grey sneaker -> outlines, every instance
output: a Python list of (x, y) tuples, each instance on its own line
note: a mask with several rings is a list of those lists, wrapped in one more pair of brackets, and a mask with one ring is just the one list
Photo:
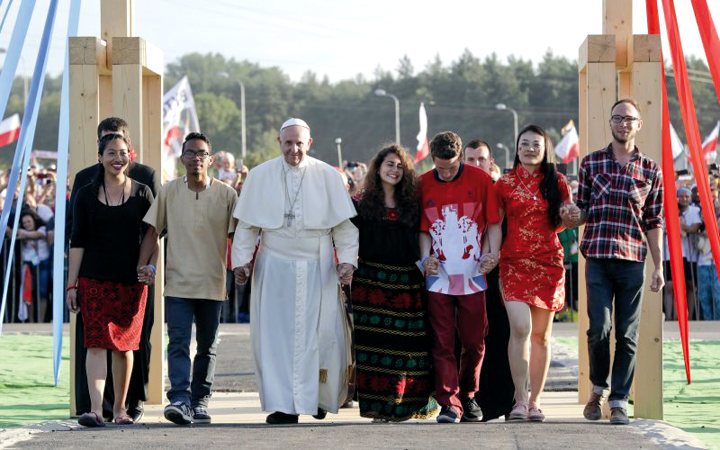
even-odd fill
[(446, 406), (442, 406), (439, 414), (436, 419), (438, 423), (456, 423), (458, 420), (458, 415), (454, 407), (448, 405)]
[(193, 423), (198, 424), (211, 424), (211, 416), (207, 412), (206, 408), (202, 406), (195, 406), (192, 410), (192, 419)]
[(602, 416), (602, 405), (604, 401), (604, 397), (602, 394), (598, 394), (592, 391), (590, 397), (583, 411), (583, 415), (585, 419), (594, 421), (596, 420), (600, 420)]
[(625, 409), (621, 407), (615, 407), (611, 408), (611, 412), (610, 423), (616, 425), (626, 425), (630, 423), (627, 413)]
[(168, 420), (176, 424), (181, 425), (187, 425), (192, 423), (192, 412), (188, 404), (181, 401), (172, 403), (164, 408), (164, 417)]

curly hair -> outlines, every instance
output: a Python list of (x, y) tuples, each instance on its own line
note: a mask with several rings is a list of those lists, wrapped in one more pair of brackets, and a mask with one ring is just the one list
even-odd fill
[(400, 222), (412, 227), (417, 225), (420, 217), (417, 179), (412, 161), (405, 148), (396, 144), (392, 144), (381, 149), (371, 161), (368, 167), (368, 171), (363, 182), (363, 189), (358, 207), (360, 216), (370, 220), (379, 220), (384, 216), (385, 212), (384, 192), (380, 175), (380, 167), (389, 154), (395, 154), (400, 158), (403, 174), (402, 178), (393, 190)]
[(447, 160), (455, 158), (461, 154), (463, 149), (461, 138), (455, 133), (451, 131), (447, 131), (436, 134), (429, 143), (431, 155), (436, 158)]

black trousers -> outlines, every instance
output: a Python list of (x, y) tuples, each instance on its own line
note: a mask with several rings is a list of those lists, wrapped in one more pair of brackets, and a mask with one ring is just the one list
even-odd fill
[[(140, 340), (139, 349), (133, 352), (134, 360), (126, 403), (127, 410), (135, 409), (142, 402), (147, 401), (147, 389), (151, 349), (150, 337), (154, 321), (154, 285), (149, 285), (148, 294)], [(86, 360), (86, 350), (84, 346), (84, 331), (82, 314), (78, 313), (77, 316), (75, 358), (75, 388), (76, 416), (91, 411), (85, 364)], [(111, 366), (112, 362), (112, 354), (109, 350), (107, 357), (107, 377), (103, 400), (103, 416), (111, 420), (113, 414), (114, 392)]]

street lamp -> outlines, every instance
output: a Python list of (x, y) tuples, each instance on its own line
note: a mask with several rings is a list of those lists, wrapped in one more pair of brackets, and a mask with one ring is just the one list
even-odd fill
[[(240, 79), (236, 80), (240, 88), (240, 100), (241, 122), (241, 157), (243, 160), (243, 164), (246, 157), (246, 121), (245, 98), (245, 87), (243, 82)], [(230, 79), (230, 75), (226, 72), (220, 71), (222, 72), (217, 72), (217, 76), (224, 78)]]
[(384, 89), (376, 89), (374, 93), (378, 96), (384, 97), (384, 96), (392, 98), (394, 102), (395, 106), (395, 131), (396, 139), (395, 137), (396, 144), (400, 145), (400, 106), (398, 98), (396, 96), (386, 92)]
[(511, 165), (510, 150), (508, 147), (501, 143), (497, 143), (496, 146), (498, 148), (504, 150), (505, 154), (505, 169), (509, 169)]
[(514, 143), (517, 138), (518, 132), (518, 116), (517, 111), (512, 108), (507, 107), (504, 103), (500, 103), (496, 104), (496, 109), (499, 110), (506, 110), (510, 111), (513, 115), (514, 122), (514, 130), (513, 141)]
[(335, 142), (337, 150), (338, 158), (338, 166), (342, 171), (343, 167), (342, 150), (341, 146), (342, 144), (342, 140), (340, 137), (336, 137), (338, 138), (335, 138)]

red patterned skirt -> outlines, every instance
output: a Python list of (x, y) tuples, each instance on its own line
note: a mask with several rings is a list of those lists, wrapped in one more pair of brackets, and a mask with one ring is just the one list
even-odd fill
[(77, 296), (84, 323), (84, 342), (85, 348), (101, 348), (121, 351), (138, 350), (147, 298), (147, 286), (140, 283), (128, 283), (98, 280), (81, 277), (78, 280), (78, 289)]

